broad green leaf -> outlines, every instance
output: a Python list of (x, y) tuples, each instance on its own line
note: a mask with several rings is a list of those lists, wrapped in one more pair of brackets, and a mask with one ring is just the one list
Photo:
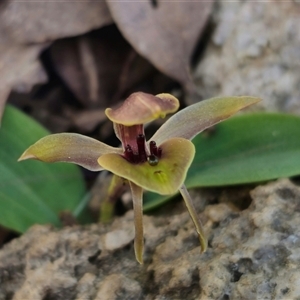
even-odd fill
[(73, 165), (64, 163), (48, 164), (36, 161), (16, 162), (25, 149), (36, 141), (49, 133), (49, 132), (36, 122), (21, 112), (11, 106), (7, 106), (4, 113), (0, 130), (0, 225), (10, 228), (19, 232), (24, 232), (27, 228), (36, 223), (50, 223), (56, 226), (61, 226), (58, 214), (63, 211), (77, 211), (85, 192), (84, 183), (79, 168)]
[[(208, 187), (251, 183), (264, 181), (278, 178), (294, 176), (300, 174), (300, 118), (296, 116), (282, 114), (264, 113), (257, 113), (234, 117), (214, 127), (211, 132), (205, 132), (195, 137), (193, 141), (196, 148), (196, 154), (188, 173), (185, 183), (188, 188), (197, 187)], [(171, 198), (167, 196), (162, 196), (152, 193), (145, 193), (144, 202), (144, 210), (150, 209), (160, 205)]]

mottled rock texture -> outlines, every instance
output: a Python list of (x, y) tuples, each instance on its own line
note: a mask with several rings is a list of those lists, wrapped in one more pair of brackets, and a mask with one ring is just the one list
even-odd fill
[(219, 1), (215, 11), (214, 22), (215, 29), (200, 63), (197, 67), (194, 75), (199, 92), (204, 99), (218, 95), (236, 95), (247, 94), (259, 96), (264, 100), (260, 105), (261, 109), (290, 112), (300, 114), (300, 61), (299, 57), (300, 45), (300, 2), (291, 0), (283, 1), (249, 1), (240, 0), (236, 1)]
[[(141, 266), (135, 260), (133, 248), (133, 216), (131, 212), (113, 222), (111, 226), (96, 225), (66, 228), (59, 230), (44, 226), (35, 226), (22, 236), (6, 245), (0, 252), (0, 299), (13, 299), (18, 300), (31, 299), (40, 300), (53, 299), (57, 300), (92, 299), (224, 299), (298, 299), (300, 295), (300, 256), (299, 252), (300, 240), (299, 230), (300, 220), (300, 188), (286, 179), (255, 188), (251, 193), (253, 201), (247, 209), (240, 211), (224, 203), (208, 204), (200, 215), (205, 224), (205, 229), (209, 238), (209, 250), (201, 256), (199, 244), (193, 225), (182, 203), (175, 204), (173, 209), (169, 209), (156, 216), (145, 217), (145, 264)], [(209, 197), (203, 192), (197, 192), (198, 197), (194, 197), (199, 209), (203, 208), (202, 203), (209, 203)]]

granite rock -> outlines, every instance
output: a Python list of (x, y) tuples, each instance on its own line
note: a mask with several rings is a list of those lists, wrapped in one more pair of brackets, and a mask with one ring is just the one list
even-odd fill
[[(45, 226), (36, 225), (22, 236), (5, 245), (0, 251), (0, 299), (54, 299), (59, 300), (90, 299), (219, 299), (297, 299), (300, 295), (299, 283), (300, 273), (300, 256), (299, 252), (300, 238), (298, 231), (300, 224), (300, 188), (288, 180), (284, 179), (258, 187), (251, 191), (252, 202), (249, 207), (241, 211), (225, 203), (212, 202), (199, 212), (209, 239), (209, 247), (206, 253), (200, 254), (199, 242), (191, 220), (182, 203), (174, 204), (174, 209), (165, 210), (153, 216), (145, 216), (145, 244), (144, 265), (139, 265), (135, 260), (133, 246), (133, 217), (132, 210), (109, 225), (97, 225), (67, 227), (60, 230)], [(200, 192), (204, 199), (195, 197), (196, 202), (202, 201), (207, 203), (206, 195)], [(200, 210), (204, 206), (196, 205)]]
[[(260, 110), (292, 112), (300, 115), (300, 92), (299, 88), (300, 80), (300, 62), (299, 58), (300, 48), (300, 33), (298, 29), (300, 25), (300, 5), (299, 1), (288, 0), (274, 3), (273, 1), (249, 1), (239, 0), (237, 1), (219, 1), (213, 20), (215, 28), (201, 60), (195, 70), (194, 77), (199, 92), (204, 99), (220, 95), (238, 95), (247, 94), (260, 97), (264, 100), (260, 104)], [(251, 108), (256, 110), (258, 106)]]

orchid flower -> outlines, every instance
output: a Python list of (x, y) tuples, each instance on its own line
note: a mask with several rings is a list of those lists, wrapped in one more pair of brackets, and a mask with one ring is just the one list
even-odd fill
[(45, 162), (65, 162), (74, 163), (92, 171), (107, 170), (129, 182), (132, 195), (134, 214), (135, 236), (134, 248), (137, 261), (143, 264), (143, 249), (144, 245), (143, 230), (143, 206), (142, 202), (143, 190), (148, 190), (163, 195), (174, 194), (178, 191), (181, 193), (196, 229), (200, 240), (201, 250), (206, 252), (207, 246), (207, 240), (204, 234), (202, 226), (184, 183), (186, 175), (195, 155), (195, 148), (191, 139), (205, 129), (229, 117), (241, 109), (259, 101), (261, 99), (246, 96), (238, 97), (222, 97), (205, 100), (190, 106), (180, 111), (167, 120), (152, 137), (149, 141), (145, 141), (144, 124), (152, 121), (167, 114), (176, 112), (179, 107), (179, 101), (173, 96), (169, 94), (160, 94), (155, 96), (137, 91), (125, 100), (121, 106), (115, 109), (107, 108), (105, 112), (108, 118), (113, 122), (114, 130), (122, 144), (121, 148), (115, 148), (89, 137), (74, 133), (68, 133), (52, 134), (41, 139), (27, 149), (18, 160), (35, 159)]

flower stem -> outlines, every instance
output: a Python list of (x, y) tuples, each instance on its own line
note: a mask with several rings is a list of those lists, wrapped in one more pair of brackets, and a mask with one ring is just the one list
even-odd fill
[(135, 237), (134, 245), (136, 260), (141, 264), (143, 264), (143, 251), (144, 247), (143, 226), (143, 189), (132, 182), (129, 182), (132, 194), (133, 205), (134, 213)]
[(207, 249), (207, 239), (204, 232), (202, 224), (198, 216), (194, 206), (191, 198), (185, 186), (186, 185), (182, 185), (179, 190), (185, 202), (187, 208), (194, 224), (199, 237), (201, 248), (201, 252), (205, 252)]

